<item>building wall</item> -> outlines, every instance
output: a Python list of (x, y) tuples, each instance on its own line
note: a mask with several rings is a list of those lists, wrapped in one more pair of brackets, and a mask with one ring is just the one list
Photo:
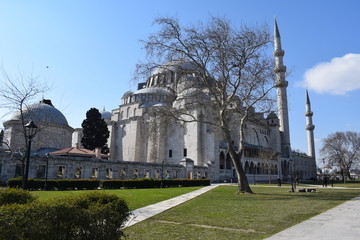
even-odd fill
[[(72, 140), (73, 128), (67, 126), (52, 124), (41, 122), (36, 122), (37, 128), (38, 126), (37, 132), (32, 141), (31, 151), (35, 152), (41, 149), (49, 148), (62, 149), (72, 146)], [(5, 127), (5, 136), (4, 140), (9, 143), (11, 149), (16, 150), (20, 149), (24, 149), (25, 145), (24, 135), (23, 134), (22, 127), (19, 120), (12, 120), (8, 121)]]

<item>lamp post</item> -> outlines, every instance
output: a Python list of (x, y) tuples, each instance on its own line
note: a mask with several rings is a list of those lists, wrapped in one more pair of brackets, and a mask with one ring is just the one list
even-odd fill
[(47, 188), (48, 174), (49, 156), (50, 156), (49, 153), (46, 153), (46, 164), (45, 175), (45, 179), (44, 190), (48, 189)]
[(161, 170), (161, 184), (160, 188), (164, 187), (163, 186), (163, 177), (164, 165), (164, 161), (162, 161)]
[(31, 141), (33, 137), (34, 137), (36, 133), (37, 127), (33, 121), (29, 121), (26, 125), (24, 125), (26, 132), (26, 137), (28, 141), (27, 147), (26, 158), (26, 163), (25, 176), (23, 179), (22, 184), (22, 188), (24, 189), (28, 189), (27, 183), (28, 183), (29, 164), (30, 160), (31, 146)]
[(296, 185), (295, 187), (294, 184), (294, 175), (295, 167), (295, 163), (293, 159), (290, 159), (289, 163), (291, 164), (289, 164), (290, 166), (291, 182), (291, 192), (295, 192)]

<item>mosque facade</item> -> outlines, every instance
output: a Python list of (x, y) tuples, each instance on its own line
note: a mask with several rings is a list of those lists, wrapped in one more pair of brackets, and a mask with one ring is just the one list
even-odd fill
[[(227, 143), (221, 133), (203, 121), (197, 121), (182, 123), (171, 121), (161, 125), (153, 125), (156, 120), (156, 109), (164, 107), (181, 109), (186, 101), (187, 85), (194, 82), (199, 76), (197, 67), (190, 61), (180, 59), (166, 63), (158, 68), (134, 93), (130, 91), (123, 94), (119, 107), (110, 112), (102, 111), (102, 116), (107, 124), (110, 134), (108, 141), (110, 155), (103, 155), (98, 152), (92, 153), (81, 148), (82, 129), (72, 129), (68, 124), (64, 115), (48, 102), (40, 102), (29, 107), (26, 119), (30, 119), (40, 126), (40, 130), (33, 140), (32, 153), (29, 176), (34, 178), (38, 177), (55, 178), (88, 178), (111, 179), (148, 178), (208, 178), (215, 182), (231, 181), (236, 175), (227, 148)], [(278, 113), (271, 113), (266, 116), (254, 111), (251, 118), (245, 123), (245, 150), (242, 159), (242, 164), (250, 182), (263, 182), (280, 178), (285, 179), (293, 175), (303, 179), (316, 178), (316, 168), (314, 138), (310, 100), (306, 92), (306, 130), (308, 134), (308, 154), (298, 153), (291, 150), (287, 92), (288, 83), (285, 79), (286, 68), (283, 64), (284, 52), (281, 47), (281, 40), (277, 24), (275, 23), (274, 39), (275, 47), (274, 51)], [(5, 180), (19, 175), (19, 160), (15, 160), (16, 151), (8, 152), (9, 148), (18, 150), (24, 138), (19, 133), (21, 128), (19, 116), (15, 114), (11, 120), (4, 122), (3, 141), (8, 144), (2, 146), (0, 157), (0, 177)], [(232, 144), (238, 150), (240, 129), (235, 120), (232, 129)], [(214, 113), (205, 111), (202, 107), (193, 106), (190, 113), (204, 119)]]

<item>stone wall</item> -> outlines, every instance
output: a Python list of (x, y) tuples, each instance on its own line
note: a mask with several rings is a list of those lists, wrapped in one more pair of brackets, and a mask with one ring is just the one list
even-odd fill
[[(159, 163), (134, 162), (122, 161), (115, 161), (104, 159), (73, 157), (32, 156), (30, 160), (29, 178), (43, 178), (54, 179), (98, 179), (102, 180), (111, 179), (138, 179), (142, 178), (165, 179), (193, 179), (206, 178), (210, 175), (207, 167), (189, 166), (177, 164)], [(0, 155), (0, 177), (3, 183), (8, 179), (19, 176), (21, 167), (21, 161), (7, 153), (2, 152)]]

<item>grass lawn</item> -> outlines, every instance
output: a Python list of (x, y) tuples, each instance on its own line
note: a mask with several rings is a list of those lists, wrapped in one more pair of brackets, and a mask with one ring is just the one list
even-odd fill
[(215, 189), (187, 202), (156, 216), (125, 229), (128, 239), (166, 240), (173, 239), (262, 239), (327, 210), (347, 200), (360, 195), (360, 190), (346, 189), (320, 189), (318, 193), (288, 193), (289, 187), (274, 187), (254, 186), (253, 190), (257, 193), (252, 195), (245, 194), (237, 195), (235, 186), (220, 186)]
[[(126, 200), (130, 209), (133, 210), (139, 208), (159, 202), (165, 200), (166, 200), (198, 189), (202, 187), (188, 187), (184, 188), (168, 188), (146, 189), (131, 189), (109, 190), (91, 190), (94, 191), (103, 191), (107, 193), (112, 193), (117, 195), (121, 197)], [(40, 201), (45, 201), (49, 199), (76, 195), (83, 194), (90, 191), (83, 190), (78, 191), (35, 191), (31, 192), (33, 195), (38, 196)]]
[[(335, 182), (334, 187), (339, 187), (354, 188), (360, 188), (360, 182), (358, 183), (345, 183), (347, 184), (340, 183), (336, 183)], [(328, 184), (328, 187), (330, 187), (332, 186)]]

